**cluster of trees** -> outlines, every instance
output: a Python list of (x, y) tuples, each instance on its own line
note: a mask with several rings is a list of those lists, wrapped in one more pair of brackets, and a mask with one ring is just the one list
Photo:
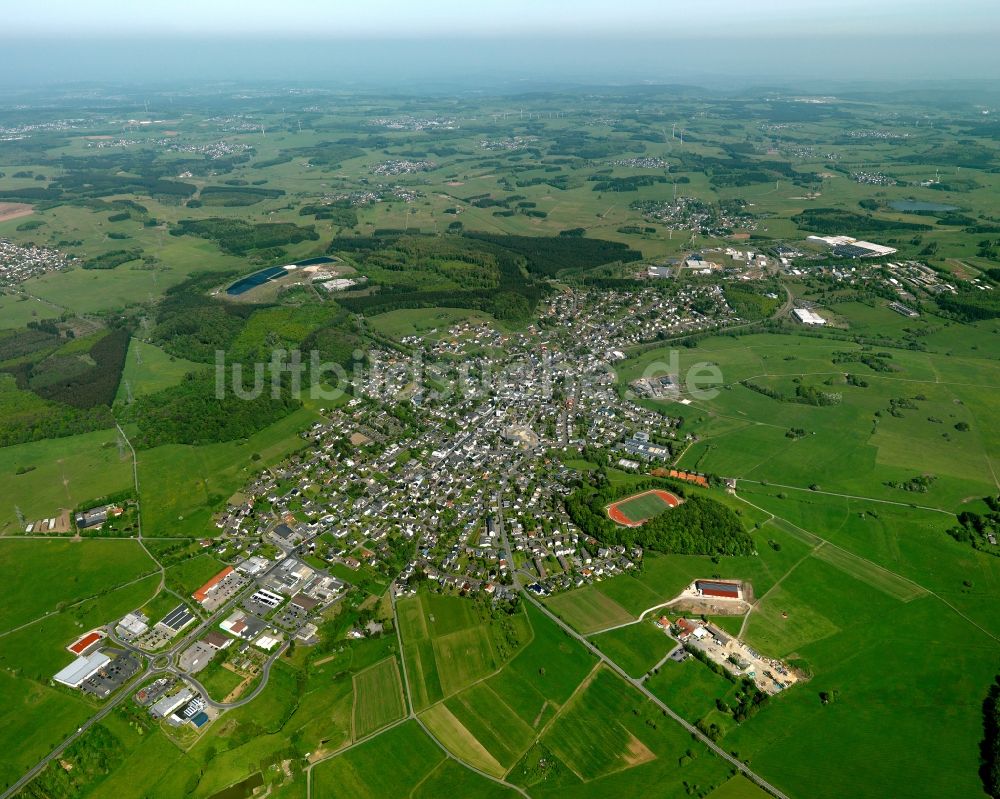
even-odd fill
[(943, 292), (935, 298), (941, 309), (964, 321), (973, 321), (991, 319), (1000, 317), (1000, 298), (997, 291), (981, 291), (974, 287), (970, 288), (960, 287), (956, 294)]
[(316, 220), (329, 220), (339, 227), (352, 228), (357, 226), (358, 220), (356, 210), (346, 202), (339, 202), (328, 205), (318, 204), (311, 204), (303, 206), (299, 211), (300, 216), (312, 215)]
[(758, 393), (781, 402), (785, 402), (821, 406), (838, 405), (842, 400), (842, 395), (834, 392), (825, 392), (814, 386), (798, 384), (793, 395), (789, 395), (782, 391), (747, 380), (740, 382), (747, 388)]
[(96, 782), (122, 765), (127, 757), (127, 747), (105, 724), (95, 724), (86, 735), (75, 741), (63, 754), (62, 759), (72, 764), (72, 768), (62, 768), (58, 761), (51, 763), (21, 791), (20, 795), (26, 799), (71, 799), (82, 794)]
[(213, 217), (199, 220), (180, 220), (170, 232), (173, 236), (191, 235), (214, 241), (223, 252), (231, 255), (244, 256), (251, 251), (313, 240), (318, 240), (319, 236), (312, 225), (300, 226), (288, 222), (268, 223), (250, 223), (243, 220)]
[(990, 497), (984, 498), (989, 510), (985, 515), (969, 511), (963, 511), (957, 516), (958, 524), (947, 530), (948, 534), (956, 540), (970, 545), (976, 548), (994, 555), (1000, 556), (1000, 547), (989, 543), (989, 535), (1000, 540), (1000, 497)]
[(874, 371), (886, 373), (899, 371), (898, 367), (888, 362), (893, 358), (891, 353), (882, 351), (874, 352), (864, 351), (838, 351), (833, 353), (831, 361), (834, 364), (851, 363), (858, 362), (864, 364)]
[[(656, 551), (673, 554), (732, 555), (751, 555), (755, 550), (753, 541), (732, 509), (710, 498), (699, 495), (689, 496), (682, 504), (648, 520), (641, 527), (627, 528), (616, 524), (608, 518), (605, 507), (620, 498), (620, 491), (609, 486), (601, 489), (586, 487), (577, 490), (566, 499), (566, 508), (573, 521), (586, 533), (609, 545), (639, 546)], [(668, 484), (661, 480), (652, 479), (629, 486), (629, 494), (653, 488), (665, 488)], [(679, 494), (682, 490), (671, 486), (670, 490)]]
[[(115, 426), (110, 408), (100, 405), (84, 410), (44, 401), (26, 392), (19, 392), (17, 396), (0, 399), (0, 447), (44, 439), (70, 436)], [(25, 402), (26, 397), (33, 401)]]
[(98, 269), (102, 270), (113, 269), (125, 263), (141, 258), (144, 251), (140, 248), (132, 248), (127, 250), (116, 250), (107, 252), (85, 261), (83, 265), (83, 269)]
[(138, 425), (138, 432), (132, 441), (137, 448), (149, 448), (168, 443), (203, 444), (247, 438), (301, 407), (301, 402), (282, 389), (277, 399), (272, 397), (270, 384), (254, 399), (241, 399), (228, 386), (222, 399), (217, 398), (214, 376), (189, 375), (180, 384), (137, 399), (123, 410), (124, 418)]
[(41, 397), (82, 409), (103, 405), (110, 407), (114, 400), (124, 367), (131, 335), (130, 329), (120, 328), (111, 331), (94, 343), (88, 354), (94, 365), (80, 372), (31, 389)]
[(562, 271), (583, 271), (612, 262), (632, 262), (642, 258), (642, 253), (631, 249), (627, 244), (599, 239), (569, 236), (542, 237), (501, 235), (482, 233), (466, 233), (467, 238), (490, 243), (525, 258), (529, 273), (551, 277)]
[(275, 199), (284, 195), (285, 191), (278, 189), (268, 189), (256, 187), (228, 186), (207, 186), (201, 190), (200, 197), (203, 204), (208, 206), (239, 207), (252, 205), (267, 199)]
[(995, 799), (1000, 799), (1000, 676), (997, 676), (983, 704), (983, 716), (984, 738), (981, 744), (981, 757), (982, 763), (980, 772), (985, 792)]
[(886, 481), (885, 486), (910, 492), (921, 493), (925, 493), (931, 488), (937, 476), (930, 474), (916, 476), (904, 481)]
[(168, 289), (157, 310), (156, 324), (151, 333), (151, 338), (170, 354), (203, 363), (214, 363), (216, 350), (226, 350), (242, 329), (255, 308), (248, 305), (221, 302), (208, 297), (203, 293), (235, 273), (202, 273), (194, 275), (182, 283)]
[(812, 232), (824, 234), (840, 234), (846, 230), (869, 233), (908, 231), (932, 231), (931, 225), (879, 219), (875, 217), (835, 208), (808, 208), (791, 218), (799, 228)]
[(780, 304), (780, 300), (767, 296), (765, 292), (784, 294), (780, 286), (763, 285), (758, 287), (746, 284), (737, 284), (730, 281), (724, 285), (724, 295), (727, 302), (736, 314), (742, 319), (749, 321), (756, 321), (770, 317)]
[(115, 172), (75, 171), (61, 177), (52, 183), (50, 189), (61, 192), (61, 197), (67, 199), (87, 197), (91, 198), (123, 194), (133, 194), (154, 197), (159, 199), (179, 201), (190, 197), (198, 190), (194, 184), (148, 175), (132, 175)]
[[(500, 243), (469, 236), (440, 238), (421, 236), (404, 236), (388, 233), (370, 238), (336, 238), (330, 248), (331, 252), (351, 252), (364, 273), (368, 266), (370, 282), (380, 289), (368, 295), (338, 297), (337, 304), (355, 313), (373, 314), (404, 308), (437, 307), (457, 307), (481, 310), (503, 319), (521, 319), (530, 315), (546, 288), (523, 273), (524, 258), (502, 246), (505, 237), (496, 237)], [(464, 287), (458, 290), (445, 287), (456, 282)], [(432, 273), (439, 279), (427, 282), (427, 273)], [(429, 288), (436, 283), (442, 288)]]
[(587, 179), (594, 182), (593, 191), (604, 192), (633, 192), (639, 189), (668, 182), (665, 176), (659, 175), (638, 175), (623, 177), (610, 177), (595, 175)]

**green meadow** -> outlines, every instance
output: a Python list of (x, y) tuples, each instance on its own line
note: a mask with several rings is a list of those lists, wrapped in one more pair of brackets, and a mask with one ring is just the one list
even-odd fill
[(25, 532), (18, 524), (17, 509), (21, 511), (27, 522), (58, 515), (61, 509), (72, 509), (83, 502), (125, 490), (133, 485), (131, 456), (127, 448), (119, 446), (117, 430), (106, 430), (0, 448), (0, 477), (4, 482), (3, 499), (0, 503), (0, 534), (9, 535)]

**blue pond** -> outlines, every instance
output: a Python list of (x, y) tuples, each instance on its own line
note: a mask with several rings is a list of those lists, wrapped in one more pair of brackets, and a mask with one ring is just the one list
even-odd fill
[[(240, 295), (256, 287), (285, 275), (289, 271), (283, 266), (277, 266), (263, 269), (239, 280), (228, 287), (226, 293), (232, 296)], [(296, 262), (293, 266), (300, 267), (334, 262), (333, 258), (321, 256)]]
[(233, 296), (244, 293), (258, 286), (262, 286), (269, 281), (273, 280), (278, 277), (288, 274), (287, 270), (282, 266), (270, 266), (266, 269), (262, 269), (237, 281), (226, 290), (226, 294)]
[(905, 212), (923, 211), (930, 212), (946, 212), (958, 210), (956, 206), (932, 202), (909, 200), (895, 200), (889, 202), (889, 206), (895, 210)]

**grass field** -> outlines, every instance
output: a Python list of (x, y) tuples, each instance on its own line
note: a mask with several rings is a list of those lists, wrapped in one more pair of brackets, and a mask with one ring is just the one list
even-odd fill
[[(719, 364), (726, 385), (713, 400), (697, 400), (682, 412), (693, 421), (701, 439), (687, 450), (679, 465), (684, 468), (805, 488), (818, 483), (824, 490), (956, 510), (967, 496), (981, 496), (996, 490), (989, 463), (1000, 454), (1000, 445), (989, 423), (991, 386), (1000, 385), (1000, 369), (987, 357), (956, 358), (940, 352), (916, 352), (894, 349), (885, 360), (894, 372), (877, 372), (858, 361), (844, 359), (838, 353), (859, 352), (856, 343), (793, 335), (758, 335), (726, 340), (715, 338), (701, 342), (696, 352), (682, 353), (681, 368), (697, 359)], [(737, 382), (745, 379), (787, 394), (796, 390), (795, 380), (842, 395), (840, 404), (822, 407), (779, 401), (760, 394)], [(622, 365), (621, 379), (628, 382), (652, 362), (666, 358), (666, 351), (654, 349)], [(915, 495), (891, 486), (928, 471), (936, 477), (928, 492)], [(859, 374), (868, 384), (867, 388), (847, 385), (842, 374), (846, 371)], [(886, 412), (892, 399), (905, 399), (911, 407), (893, 414)], [(806, 436), (795, 439), (784, 435), (792, 426), (806, 431)], [(952, 428), (962, 421), (971, 428), (959, 436)]]
[(715, 708), (715, 699), (723, 699), (733, 691), (733, 683), (713, 671), (704, 664), (692, 657), (680, 663), (669, 660), (661, 666), (658, 673), (647, 680), (646, 685), (655, 695), (690, 722), (695, 723)]
[(225, 568), (223, 563), (210, 554), (202, 554), (167, 568), (166, 575), (167, 585), (175, 590), (178, 594), (187, 599), (211, 578)]
[(211, 698), (217, 701), (224, 701), (235, 688), (245, 679), (240, 675), (214, 662), (219, 659), (218, 655), (204, 670), (197, 675), (199, 681), (207, 690)]
[(648, 671), (676, 646), (677, 642), (664, 633), (650, 618), (646, 620), (593, 636), (590, 640), (617, 663), (632, 677), (639, 677)]
[(547, 598), (546, 603), (551, 610), (581, 632), (588, 633), (631, 621), (633, 617), (626, 609), (592, 586), (586, 586), (575, 591), (557, 594)]
[[(143, 498), (142, 508), (144, 534), (153, 537), (187, 536), (200, 537), (211, 531), (211, 513), (221, 508), (229, 497), (246, 483), (256, 471), (279, 460), (303, 445), (297, 433), (318, 418), (312, 410), (302, 408), (245, 440), (200, 446), (166, 445), (138, 453), (139, 475)], [(260, 461), (251, 460), (254, 453), (261, 455)]]
[(130, 391), (133, 397), (143, 396), (177, 384), (182, 380), (185, 374), (194, 371), (204, 371), (207, 366), (170, 355), (154, 345), (133, 338), (130, 344), (116, 399), (119, 402), (127, 401)]
[(119, 617), (143, 604), (155, 591), (159, 581), (158, 575), (150, 575), (140, 581), (115, 589), (58, 613), (53, 613), (27, 628), (0, 637), (0, 745), (7, 754), (0, 762), (0, 784), (7, 784), (33, 765), (94, 712), (94, 707), (79, 694), (61, 686), (49, 687), (51, 676), (74, 659), (64, 648), (83, 632)]
[(473, 323), (485, 322), (495, 326), (496, 322), (489, 314), (471, 310), (446, 308), (435, 308), (431, 309), (404, 309), (377, 314), (367, 320), (373, 330), (392, 338), (401, 338), (414, 335), (444, 334), (448, 328), (461, 321), (467, 320)]
[(406, 710), (399, 673), (395, 657), (389, 657), (353, 676), (354, 695), (353, 724), (355, 737), (363, 737), (404, 716)]
[(473, 603), (454, 597), (422, 593), (398, 602), (400, 627), (404, 643), (404, 658), (410, 681), (414, 708), (421, 710), (458, 691), (495, 670), (500, 666), (491, 636), (490, 625), (481, 621)]
[(741, 774), (738, 774), (708, 795), (708, 799), (764, 799), (770, 795)]
[(563, 711), (545, 736), (546, 743), (577, 776), (586, 781), (619, 770), (640, 765), (654, 759), (656, 755), (641, 741), (622, 725), (620, 719), (623, 711), (630, 712), (630, 707), (639, 703), (639, 696), (622, 680), (606, 669), (600, 667), (591, 680)]
[(53, 540), (20, 540), (16, 541), (0, 541), (0, 567), (5, 575), (8, 594), (0, 610), (0, 633), (55, 611), (66, 605), (92, 597), (151, 573), (156, 566), (136, 541), (86, 540), (76, 542)]
[(437, 767), (445, 757), (444, 753), (425, 735), (416, 722), (412, 720), (391, 729), (343, 754), (321, 763), (313, 769), (313, 796), (317, 799), (382, 799), (386, 797), (405, 796)]
[(410, 795), (414, 799), (437, 799), (442, 796), (465, 797), (476, 797), (476, 799), (516, 799), (519, 795), (513, 790), (483, 777), (450, 759), (442, 762), (415, 787)]
[(0, 534), (8, 535), (24, 531), (17, 523), (17, 509), (21, 511), (28, 521), (57, 515), (60, 508), (72, 509), (82, 502), (128, 489), (132, 484), (131, 458), (126, 447), (123, 452), (119, 448), (117, 431), (106, 430), (0, 448), (0, 478), (3, 482), (3, 498), (0, 502)]
[[(807, 790), (817, 797), (884, 795), (905, 783), (911, 796), (978, 795), (977, 754), (981, 695), (992, 678), (1000, 644), (949, 610), (939, 599), (928, 597), (902, 602), (818, 558), (808, 558), (763, 600), (751, 616), (746, 634), (748, 642), (762, 650), (807, 662), (814, 675), (810, 683), (781, 695), (768, 709), (726, 736), (725, 746), (747, 756), (775, 782), (793, 794)], [(827, 778), (819, 784), (806, 764), (822, 751), (828, 767)], [(875, 768), (880, 763), (875, 777), (860, 783), (839, 769)], [(816, 699), (819, 690), (836, 690), (838, 699), (826, 708)], [(950, 762), (947, 778), (933, 764), (943, 756)]]

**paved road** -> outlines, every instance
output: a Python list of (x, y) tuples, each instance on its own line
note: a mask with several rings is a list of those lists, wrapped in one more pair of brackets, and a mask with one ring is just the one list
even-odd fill
[(0, 799), (6, 799), (13, 796), (30, 782), (50, 763), (61, 755), (65, 749), (87, 732), (92, 726), (105, 718), (120, 703), (131, 696), (132, 688), (156, 673), (148, 666), (143, 673), (135, 677), (125, 686), (101, 709), (58, 745), (44, 758), (28, 771), (16, 782), (0, 794)]
[(615, 662), (583, 636), (554, 614), (543, 604), (521, 586), (519, 577), (513, 566), (513, 555), (503, 520), (502, 499), (507, 480), (506, 475), (502, 481), (501, 488), (497, 495), (497, 523), (513, 576), (515, 588), (530, 602), (564, 631), (583, 645), (604, 664), (635, 687), (666, 714), (720, 757), (733, 766), (759, 787), (778, 799), (790, 799), (787, 795), (755, 773), (745, 764), (727, 752), (664, 703), (644, 685), (642, 679), (632, 678)]

